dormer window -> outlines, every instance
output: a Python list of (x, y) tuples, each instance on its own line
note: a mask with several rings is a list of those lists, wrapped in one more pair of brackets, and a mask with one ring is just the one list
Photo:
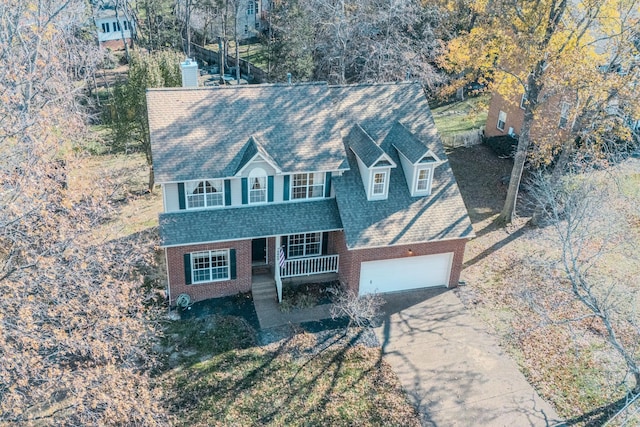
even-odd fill
[(207, 180), (205, 181), (192, 181), (186, 183), (186, 209), (192, 209), (203, 208), (224, 205), (224, 186), (222, 180)]
[(416, 182), (416, 192), (425, 192), (429, 191), (430, 187), (429, 183), (430, 177), (430, 173), (431, 169), (419, 169), (418, 172)]
[(267, 201), (267, 174), (263, 169), (259, 168), (254, 168), (251, 172), (248, 179), (249, 187), (249, 203), (263, 203)]
[(386, 172), (375, 172), (373, 177), (372, 184), (372, 196), (381, 196), (385, 195), (386, 183)]

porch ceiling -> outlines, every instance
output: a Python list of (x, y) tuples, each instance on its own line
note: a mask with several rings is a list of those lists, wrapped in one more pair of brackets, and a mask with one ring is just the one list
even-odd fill
[(161, 214), (159, 230), (161, 242), (161, 246), (165, 247), (221, 241), (227, 241), (308, 232), (332, 231), (343, 229), (335, 199), (331, 198), (315, 201), (269, 204), (247, 207), (240, 207), (228, 209), (215, 209), (192, 211), (184, 211)]

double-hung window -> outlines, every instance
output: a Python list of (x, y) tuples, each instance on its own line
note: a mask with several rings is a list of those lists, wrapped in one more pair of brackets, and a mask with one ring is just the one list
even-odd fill
[(506, 123), (507, 117), (507, 113), (503, 111), (500, 111), (499, 114), (497, 124), (497, 129), (504, 131)]
[(291, 182), (291, 189), (292, 199), (319, 198), (324, 196), (324, 180), (325, 178), (324, 173), (304, 173), (300, 174), (293, 174)]
[(428, 190), (429, 188), (430, 169), (419, 169), (418, 171), (416, 183), (416, 191), (419, 192), (423, 192)]
[(192, 181), (186, 183), (186, 199), (187, 209), (203, 208), (224, 205), (224, 186), (222, 180), (207, 180), (205, 181)]
[(253, 15), (255, 10), (255, 8), (254, 10), (255, 4), (253, 0), (249, 0), (247, 6), (247, 15)]
[(192, 253), (191, 256), (191, 267), (193, 283), (199, 283), (226, 280), (230, 279), (229, 262), (229, 250), (223, 250), (207, 251)]
[(375, 172), (373, 177), (372, 190), (372, 195), (376, 196), (377, 195), (385, 195), (386, 176), (386, 172)]
[(267, 175), (265, 174), (263, 175), (255, 175), (249, 177), (249, 203), (263, 203), (267, 201)]
[(322, 233), (306, 233), (302, 234), (295, 234), (288, 236), (288, 258), (296, 258), (320, 255), (322, 250)]

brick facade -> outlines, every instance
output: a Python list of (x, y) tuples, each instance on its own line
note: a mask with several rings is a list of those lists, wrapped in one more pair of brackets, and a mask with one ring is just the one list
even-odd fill
[[(240, 292), (247, 292), (251, 290), (252, 271), (251, 266), (251, 240), (238, 241), (165, 248), (166, 253), (168, 276), (170, 291), (170, 304), (173, 306), (178, 295), (184, 293), (188, 294), (193, 302), (236, 294)], [(207, 283), (186, 285), (184, 259), (184, 254), (201, 251), (219, 249), (236, 249), (236, 279)]]
[(465, 246), (468, 239), (460, 239), (422, 243), (416, 244), (367, 249), (351, 250), (347, 249), (343, 232), (336, 232), (334, 236), (334, 249), (340, 256), (339, 279), (347, 288), (357, 293), (359, 289), (360, 273), (360, 266), (362, 262), (380, 260), (402, 258), (407, 257), (410, 248), (414, 256), (429, 255), (450, 252), (454, 254), (448, 286), (452, 288), (457, 286), (461, 272)]
[[(175, 304), (176, 297), (183, 293), (188, 294), (193, 302), (251, 291), (252, 279), (251, 240), (166, 248), (167, 266), (170, 291), (171, 305)], [(416, 256), (453, 252), (454, 256), (448, 286), (453, 287), (457, 286), (461, 271), (465, 246), (468, 239), (459, 239), (370, 249), (348, 250), (346, 246), (344, 231), (328, 232), (327, 253), (339, 255), (339, 280), (349, 289), (358, 292), (360, 277), (360, 266), (362, 262), (408, 257), (409, 249)], [(185, 275), (184, 255), (193, 252), (220, 249), (236, 249), (236, 279), (209, 283), (186, 285)], [(267, 260), (272, 272), (275, 272), (276, 258), (275, 238), (267, 238)]]
[[(524, 116), (524, 110), (520, 108), (521, 95), (516, 96), (510, 100), (505, 99), (503, 96), (496, 92), (497, 93), (493, 93), (489, 108), (485, 130), (485, 136), (490, 137), (494, 136), (507, 135), (510, 127), (514, 128), (514, 133), (519, 134), (521, 129)], [(504, 111), (507, 115), (504, 132), (497, 128), (497, 124), (500, 111)]]
[[(489, 108), (485, 130), (485, 136), (490, 137), (494, 136), (507, 135), (510, 127), (513, 127), (515, 133), (519, 135), (523, 124), (525, 110), (520, 107), (522, 94), (514, 95), (512, 99), (508, 99), (496, 92), (492, 96)], [(538, 113), (530, 131), (532, 141), (543, 138), (546, 133), (551, 129), (553, 130), (551, 138), (558, 139), (562, 139), (569, 136), (570, 123), (563, 129), (559, 128), (561, 112), (561, 105), (563, 101), (571, 101), (571, 97), (565, 94), (565, 96), (555, 95), (546, 100), (542, 110)], [(497, 129), (497, 123), (500, 111), (506, 112), (507, 116), (504, 131)]]

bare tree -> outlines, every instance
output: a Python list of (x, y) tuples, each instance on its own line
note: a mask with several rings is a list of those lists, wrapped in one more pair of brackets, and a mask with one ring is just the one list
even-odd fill
[(114, 212), (107, 195), (112, 191), (106, 181), (80, 188), (66, 178), (77, 159), (72, 148), (81, 141), (85, 133), (82, 110), (79, 101), (82, 95), (81, 84), (75, 80), (73, 70), (82, 64), (66, 62), (92, 56), (82, 54), (66, 55), (65, 51), (72, 43), (76, 53), (83, 49), (83, 41), (74, 39), (78, 24), (91, 15), (82, 0), (0, 2), (0, 56), (3, 60), (0, 74), (0, 247), (0, 425), (113, 425), (136, 424), (155, 425), (163, 422), (163, 413), (151, 388), (148, 370), (153, 361), (145, 349), (155, 334), (151, 314), (143, 305), (146, 294), (140, 285), (143, 273), (139, 267), (149, 262), (152, 252), (136, 238), (106, 243), (95, 239), (89, 232)]
[(333, 319), (346, 316), (349, 320), (348, 327), (354, 325), (358, 327), (365, 327), (373, 325), (381, 313), (380, 310), (385, 301), (377, 294), (370, 294), (359, 296), (351, 290), (339, 292), (337, 297), (331, 308), (331, 314)]
[(614, 253), (627, 259), (637, 261), (638, 230), (629, 227), (629, 220), (634, 218), (637, 212), (628, 212), (629, 202), (612, 175), (593, 172), (567, 175), (559, 179), (539, 174), (533, 180), (529, 193), (535, 204), (542, 207), (542, 219), (552, 227), (556, 252), (551, 252), (550, 267), (553, 272), (560, 272), (563, 280), (557, 281), (557, 286), (567, 291), (584, 309), (583, 313), (567, 319), (557, 319), (563, 322), (572, 322), (594, 319), (600, 323), (603, 337), (625, 362), (627, 372), (634, 378), (633, 390), (640, 393), (640, 320), (637, 275), (612, 271), (603, 265)]

